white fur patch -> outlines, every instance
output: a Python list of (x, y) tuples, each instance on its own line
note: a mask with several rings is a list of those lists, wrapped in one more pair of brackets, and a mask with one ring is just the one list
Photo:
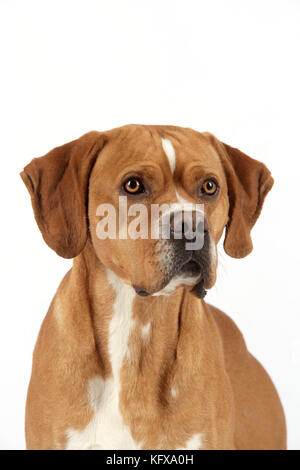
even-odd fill
[(151, 326), (151, 322), (148, 323), (142, 327), (141, 331), (142, 335), (142, 336), (144, 340), (149, 339)]
[(166, 155), (168, 159), (172, 174), (174, 173), (176, 164), (176, 159), (175, 150), (170, 140), (166, 138), (162, 138), (162, 146)]
[(202, 442), (203, 434), (201, 433), (197, 433), (193, 435), (187, 440), (187, 441), (184, 448), (178, 449), (176, 450), (199, 450), (202, 446)]
[(186, 286), (192, 286), (196, 285), (199, 281), (201, 277), (201, 274), (198, 276), (189, 277), (181, 275), (176, 276), (169, 282), (165, 288), (153, 294), (153, 296), (159, 296), (163, 295), (168, 296), (172, 294), (175, 290), (177, 287), (185, 285)]
[(217, 251), (216, 246), (210, 234), (210, 254), (211, 262), (213, 266), (216, 266), (217, 260)]
[(187, 210), (187, 208), (191, 207), (192, 211), (195, 205), (194, 203), (190, 203), (192, 202), (185, 199), (181, 196), (179, 194), (177, 190), (176, 191), (176, 197), (178, 202), (184, 206), (188, 205), (187, 207), (183, 207), (183, 209)]
[(113, 450), (114, 449), (123, 449), (137, 450), (141, 448), (141, 445), (135, 442), (128, 427), (123, 422), (119, 409), (120, 377), (120, 371), (128, 349), (128, 340), (133, 323), (132, 316), (132, 305), (135, 295), (136, 295), (133, 288), (124, 284), (112, 271), (107, 270), (107, 278), (115, 293), (115, 301), (113, 307), (114, 311), (109, 327), (109, 342), (108, 346), (110, 359), (112, 370), (112, 377), (105, 381), (100, 377), (95, 377), (89, 382), (88, 389), (88, 395), (90, 406), (94, 413), (93, 417), (87, 426), (82, 430), (68, 429), (67, 434), (68, 440), (66, 449), (70, 450), (99, 449)]

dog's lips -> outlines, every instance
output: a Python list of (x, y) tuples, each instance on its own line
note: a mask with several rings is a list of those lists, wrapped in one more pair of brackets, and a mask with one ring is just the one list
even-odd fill
[(192, 290), (192, 291), (196, 296), (196, 297), (200, 298), (204, 298), (205, 297), (207, 292), (204, 287), (205, 283), (203, 279), (201, 281), (196, 284)]
[(194, 277), (199, 276), (201, 273), (201, 268), (198, 262), (192, 259), (183, 264), (177, 274), (182, 274), (187, 276)]
[(143, 297), (151, 295), (158, 295), (158, 293), (163, 292), (168, 294), (181, 286), (185, 286), (189, 290), (193, 292), (197, 297), (202, 298), (206, 295), (207, 281), (206, 269), (203, 268), (200, 262), (191, 255), (178, 266), (176, 270), (173, 271), (172, 275), (168, 276), (164, 279), (164, 282), (158, 285), (153, 289), (146, 289), (143, 287), (134, 285), (133, 287), (138, 295)]
[(195, 284), (191, 284), (191, 291), (199, 298), (204, 298), (206, 294), (206, 289), (207, 280), (205, 274), (202, 269), (200, 263), (192, 258), (190, 260), (183, 264), (179, 272), (181, 274), (190, 278), (190, 279), (195, 278)]

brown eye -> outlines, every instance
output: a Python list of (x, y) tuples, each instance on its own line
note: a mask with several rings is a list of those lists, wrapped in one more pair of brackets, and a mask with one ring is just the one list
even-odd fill
[(211, 196), (215, 195), (216, 194), (218, 189), (218, 185), (216, 181), (212, 179), (207, 179), (203, 184), (201, 188), (201, 192), (206, 195)]
[(136, 194), (144, 192), (144, 188), (141, 182), (136, 178), (129, 178), (124, 184), (124, 188), (126, 192), (132, 194)]

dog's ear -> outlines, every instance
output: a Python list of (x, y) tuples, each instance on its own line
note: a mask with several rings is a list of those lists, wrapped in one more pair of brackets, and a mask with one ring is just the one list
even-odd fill
[(225, 252), (232, 257), (237, 258), (241, 258), (246, 256), (251, 252), (253, 247), (250, 232), (259, 216), (266, 196), (272, 187), (274, 181), (269, 170), (263, 163), (251, 158), (239, 150), (221, 142), (210, 134), (209, 137), (214, 146), (217, 150), (222, 162), (225, 172), (227, 180), (229, 201), (230, 205), (228, 222), (226, 226), (226, 231), (224, 243)]
[(94, 131), (86, 134), (80, 138), (54, 149), (44, 156), (33, 160), (24, 169), (21, 176), (30, 194), (36, 221), (46, 243), (59, 255), (65, 258), (73, 258), (81, 252), (86, 244), (88, 231), (87, 216), (88, 181), (94, 163), (106, 140), (105, 134)]

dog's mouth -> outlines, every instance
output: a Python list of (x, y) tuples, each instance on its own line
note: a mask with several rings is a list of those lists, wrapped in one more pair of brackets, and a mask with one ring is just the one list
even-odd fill
[[(197, 297), (202, 298), (207, 294), (204, 288), (205, 281), (205, 277), (200, 263), (195, 260), (190, 258), (190, 259), (182, 263), (168, 280), (166, 280), (163, 286), (160, 286), (160, 289), (151, 294), (155, 296), (162, 295), (168, 295), (173, 292), (176, 288), (180, 286), (184, 286), (193, 292)], [(135, 288), (136, 292), (141, 296), (151, 295), (150, 293), (141, 289)]]
[(212, 284), (212, 273), (211, 275), (212, 268), (209, 250), (209, 245), (207, 242), (205, 249), (197, 251), (190, 251), (189, 253), (181, 250), (176, 253), (176, 262), (171, 264), (171, 269), (167, 269), (162, 283), (156, 285), (154, 289), (148, 290), (134, 286), (135, 289), (138, 295), (142, 296), (155, 295), (153, 296), (165, 295), (169, 295), (179, 287), (185, 287), (199, 298), (203, 298), (206, 294), (206, 289), (210, 288)]
[(189, 277), (195, 277), (200, 276), (201, 272), (201, 268), (199, 263), (197, 261), (193, 260), (190, 260), (185, 263), (184, 263), (180, 269), (177, 274)]
[(192, 287), (192, 292), (199, 298), (204, 298), (207, 292), (204, 287), (205, 283), (205, 277), (202, 269), (199, 262), (193, 259), (183, 264), (180, 270), (179, 275), (188, 278)]

